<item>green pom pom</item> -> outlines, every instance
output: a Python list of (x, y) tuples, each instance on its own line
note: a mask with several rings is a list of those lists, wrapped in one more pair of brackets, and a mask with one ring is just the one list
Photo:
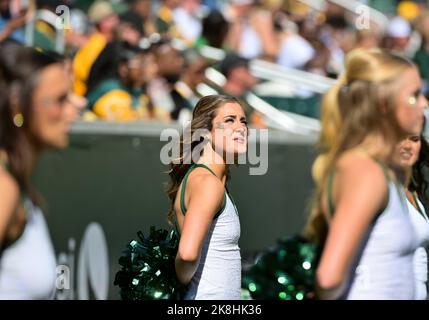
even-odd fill
[(279, 240), (275, 246), (268, 248), (261, 253), (252, 267), (243, 273), (242, 287), (248, 290), (250, 295), (254, 299), (287, 300), (300, 300), (314, 298), (314, 280), (315, 272), (320, 256), (320, 248), (300, 236), (296, 236)]
[(169, 231), (162, 229), (156, 229), (152, 225), (149, 234), (146, 238), (140, 230), (137, 234), (138, 238), (130, 242), (119, 259), (119, 263), (122, 267), (115, 277), (114, 284), (120, 287), (121, 298), (125, 300), (139, 300), (180, 299), (183, 295), (185, 288), (177, 278), (174, 264), (179, 242), (179, 236), (175, 230)]

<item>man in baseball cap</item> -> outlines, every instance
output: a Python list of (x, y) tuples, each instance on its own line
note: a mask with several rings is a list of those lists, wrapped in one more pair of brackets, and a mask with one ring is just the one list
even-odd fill
[(90, 22), (96, 25), (105, 19), (116, 15), (116, 14), (112, 5), (109, 1), (101, 0), (96, 0), (90, 7), (88, 11), (88, 15)]
[(94, 62), (105, 47), (107, 43), (113, 40), (114, 36), (114, 31), (119, 23), (119, 19), (112, 5), (109, 1), (102, 0), (98, 0), (93, 3), (89, 9), (88, 14), (90, 22), (95, 25), (96, 32), (91, 36), (86, 44), (78, 50), (73, 61), (74, 83), (74, 92), (80, 96), (84, 96), (87, 92), (87, 82), (90, 70)]
[(219, 66), (221, 72), (226, 76), (228, 76), (229, 72), (234, 68), (243, 66), (247, 68), (249, 64), (249, 59), (243, 57), (237, 54), (233, 53), (228, 53), (221, 62)]
[(250, 60), (231, 52), (226, 55), (219, 65), (219, 70), (223, 73), (226, 78), (226, 81), (221, 91), (225, 94), (235, 97), (241, 101), (244, 107), (246, 115), (252, 125), (259, 128), (266, 128), (266, 124), (263, 115), (256, 111), (247, 104), (246, 99), (246, 94), (254, 88), (257, 83), (257, 79), (251, 74), (249, 67)]

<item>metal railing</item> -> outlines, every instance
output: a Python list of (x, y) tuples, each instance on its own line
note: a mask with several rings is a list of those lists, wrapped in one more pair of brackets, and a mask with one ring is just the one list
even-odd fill
[[(310, 138), (315, 139), (320, 132), (320, 122), (319, 120), (289, 112), (279, 110), (253, 93), (248, 93), (245, 97), (246, 102), (254, 109), (264, 115), (269, 126), (270, 127), (285, 131), (291, 134), (310, 137)], [(225, 78), (220, 72), (212, 68), (209, 68), (206, 73), (207, 79), (217, 86), (222, 88)], [(197, 87), (198, 92), (202, 95), (212, 94), (217, 93), (217, 90), (208, 84), (202, 84)]]
[(25, 41), (26, 45), (30, 46), (34, 46), (34, 37), (35, 25), (36, 21), (42, 21), (54, 28), (56, 34), (55, 41), (55, 50), (59, 53), (64, 53), (65, 41), (64, 28), (57, 28), (57, 24), (59, 17), (54, 13), (48, 10), (44, 9), (40, 9), (35, 11), (31, 18), (27, 23), (25, 27)]
[[(258, 59), (250, 61), (250, 71), (256, 78), (272, 81), (285, 83), (286, 85), (310, 91), (316, 93), (323, 94), (334, 84), (335, 80), (327, 77), (304, 71), (285, 67), (278, 64)], [(225, 57), (225, 52), (220, 49), (206, 46), (200, 49), (200, 53), (205, 57), (212, 60), (219, 61)], [(219, 77), (219, 75), (212, 74), (210, 76)], [(209, 72), (213, 73), (210, 69)]]
[(255, 60), (250, 62), (250, 70), (255, 77), (262, 79), (279, 82), (286, 82), (284, 83), (298, 88), (321, 94), (325, 93), (335, 82), (333, 79), (316, 74), (300, 70), (289, 68), (273, 63), (261, 60)]

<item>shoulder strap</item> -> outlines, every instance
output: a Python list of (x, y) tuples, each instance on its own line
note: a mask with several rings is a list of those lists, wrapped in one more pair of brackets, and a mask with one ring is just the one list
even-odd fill
[[(238, 216), (238, 210), (235, 202), (231, 194), (226, 186), (225, 185), (226, 194), (227, 194), (229, 198), (232, 203), (236, 213)], [(223, 209), (225, 206), (224, 204)], [(226, 198), (225, 201), (226, 203)]]
[(328, 202), (328, 211), (329, 209), (328, 215), (333, 216), (335, 209), (335, 208), (333, 200), (333, 182), (335, 174), (335, 170), (333, 170), (331, 174), (328, 177), (328, 186), (327, 190)]
[(416, 208), (418, 211), (422, 216), (425, 220), (428, 220), (428, 217), (424, 211), (425, 210), (422, 210), (419, 204), (420, 201), (419, 200), (417, 194), (416, 196), (416, 192), (411, 192), (412, 195), (416, 205)]
[(10, 164), (8, 160), (8, 157), (6, 155), (2, 154), (0, 154), (0, 167), (2, 167), (7, 171), (10, 173), (11, 173), (11, 169)]
[(390, 178), (389, 174), (388, 173), (388, 166), (382, 161), (378, 159), (374, 158), (373, 157), (374, 161), (375, 161), (379, 164), (382, 169), (384, 175), (387, 183), (389, 183), (391, 179)]
[[(204, 168), (208, 170), (214, 175), (216, 176), (214, 172), (207, 166), (203, 164), (193, 164), (188, 170), (183, 179), (182, 187), (181, 191), (180, 200), (180, 205), (183, 215), (185, 215), (187, 208), (186, 210), (185, 201), (185, 193), (187, 180), (189, 175), (195, 168), (200, 167)], [(223, 204), (221, 208), (216, 214), (213, 219), (215, 219), (222, 213), (225, 208), (226, 204), (226, 194), (224, 194), (224, 199)]]

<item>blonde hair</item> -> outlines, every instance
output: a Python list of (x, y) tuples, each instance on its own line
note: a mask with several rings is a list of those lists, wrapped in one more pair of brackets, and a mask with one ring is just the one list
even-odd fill
[(335, 166), (335, 162), (342, 153), (359, 145), (369, 136), (378, 137), (382, 139), (390, 149), (388, 151), (393, 152), (394, 147), (401, 137), (405, 134), (399, 125), (395, 115), (397, 91), (397, 82), (403, 72), (414, 67), (413, 63), (407, 59), (394, 54), (375, 49), (355, 49), (347, 55), (345, 63), (345, 72), (323, 98), (321, 116), (321, 133), (319, 143), (320, 152), (313, 165), (312, 172), (316, 187), (309, 219), (303, 234), (315, 242), (323, 243), (327, 230), (326, 222), (322, 213), (321, 198), (326, 185), (328, 176)]

